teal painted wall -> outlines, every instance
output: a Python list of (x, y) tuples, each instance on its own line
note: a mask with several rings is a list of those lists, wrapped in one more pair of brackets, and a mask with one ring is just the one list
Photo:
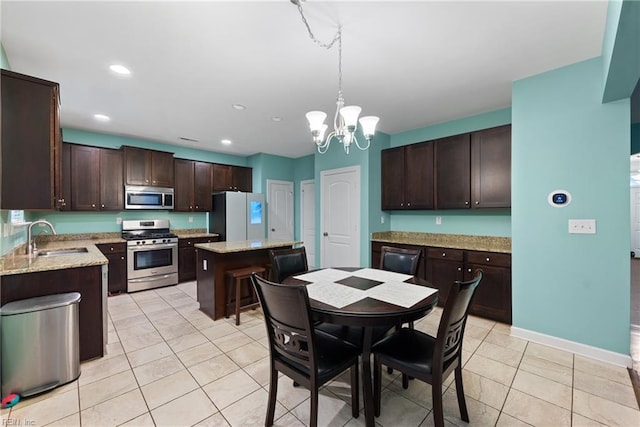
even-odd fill
[[(508, 238), (511, 234), (511, 213), (509, 209), (494, 211), (452, 210), (417, 211), (413, 212), (391, 211), (390, 220), (390, 229), (396, 231), (408, 231), (457, 234), (499, 236)], [(503, 109), (409, 131), (398, 134), (390, 135), (390, 147), (400, 146), (502, 125), (511, 123), (511, 108)], [(436, 216), (442, 217), (442, 225), (436, 225)], [(379, 176), (380, 172), (379, 167), (375, 173)]]
[(6, 53), (2, 44), (0, 42), (0, 68), (7, 69), (5, 70), (9, 70), (11, 69), (10, 64), (6, 55)]
[[(381, 209), (381, 196), (382, 192), (381, 179), (381, 151), (390, 147), (391, 136), (379, 131), (375, 136), (375, 144), (372, 144), (368, 151), (369, 163), (369, 201), (368, 205), (369, 221), (369, 233), (388, 231), (392, 230), (391, 225), (391, 217), (390, 213)], [(368, 244), (366, 248), (369, 261), (370, 259), (371, 247), (370, 235), (367, 240)]]
[[(629, 185), (630, 105), (629, 99), (602, 105), (603, 69), (602, 58), (597, 58), (514, 82), (513, 86), (512, 173), (512, 246), (513, 326), (629, 355), (630, 289), (629, 229), (630, 217)], [(568, 234), (569, 218), (596, 218), (597, 235)], [(564, 208), (553, 208), (547, 202), (548, 193), (558, 188), (571, 191), (573, 202)]]
[(295, 226), (294, 233), (294, 239), (301, 240), (300, 223), (301, 208), (300, 201), (300, 193), (301, 181), (314, 179), (314, 155), (309, 155), (295, 159), (293, 163), (294, 171), (294, 222)]
[(608, 7), (603, 50), (604, 61), (603, 65), (605, 84), (602, 97), (604, 102), (625, 99), (630, 97), (640, 77), (640, 2), (636, 0), (609, 1)]

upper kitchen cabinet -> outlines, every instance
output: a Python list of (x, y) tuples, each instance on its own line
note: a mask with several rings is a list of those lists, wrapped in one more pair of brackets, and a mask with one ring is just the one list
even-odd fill
[(443, 138), (436, 141), (435, 150), (436, 209), (495, 208), (509, 208), (511, 204), (511, 125), (506, 125), (470, 133)]
[(474, 208), (507, 208), (511, 206), (511, 126), (507, 125), (471, 133), (471, 198)]
[(175, 159), (175, 200), (174, 211), (201, 212), (211, 211), (212, 205), (212, 164), (204, 162), (180, 159)]
[(59, 84), (5, 70), (1, 70), (1, 95), (2, 125), (1, 135), (2, 177), (2, 209), (50, 210), (61, 207), (65, 203), (62, 191), (62, 173), (61, 132), (59, 122)]
[(462, 134), (435, 140), (435, 187), (436, 209), (447, 209), (470, 208), (470, 134)]
[(72, 210), (79, 211), (92, 211), (105, 210), (119, 211), (124, 209), (123, 160), (123, 151), (110, 149), (72, 144), (63, 144), (71, 146), (71, 202)]
[(154, 187), (174, 187), (174, 165), (172, 153), (157, 151), (128, 146), (124, 146), (125, 176), (126, 185), (156, 186)]
[(434, 142), (424, 142), (422, 143), (409, 145), (383, 150), (381, 154), (381, 168), (382, 210), (419, 209), (434, 209), (434, 184), (433, 180), (434, 162)]
[(213, 192), (228, 191), (235, 191), (252, 192), (252, 169), (253, 168), (220, 164), (213, 164)]

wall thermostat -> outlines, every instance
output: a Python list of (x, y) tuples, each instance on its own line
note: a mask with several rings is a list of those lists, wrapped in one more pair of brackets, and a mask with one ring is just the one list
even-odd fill
[(571, 195), (568, 191), (564, 190), (556, 190), (549, 193), (548, 200), (549, 204), (554, 207), (564, 207), (571, 203)]

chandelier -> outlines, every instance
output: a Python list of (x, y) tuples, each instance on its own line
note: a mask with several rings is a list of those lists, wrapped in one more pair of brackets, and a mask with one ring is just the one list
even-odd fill
[[(297, 7), (310, 38), (316, 45), (330, 50), (337, 42), (338, 48), (338, 94), (336, 102), (336, 111), (334, 117), (334, 129), (325, 137), (325, 133), (328, 127), (324, 122), (327, 116), (326, 112), (318, 111), (311, 111), (306, 114), (313, 140), (317, 147), (319, 153), (325, 154), (334, 139), (343, 145), (345, 152), (349, 154), (350, 145), (355, 144), (361, 151), (369, 148), (371, 140), (375, 133), (375, 128), (379, 120), (377, 116), (367, 116), (357, 119), (362, 109), (358, 105), (345, 106), (342, 90), (342, 27), (338, 25), (338, 30), (330, 43), (321, 43), (314, 35), (304, 15), (301, 4), (303, 0), (290, 0)], [(358, 120), (367, 145), (361, 145), (356, 136)]]

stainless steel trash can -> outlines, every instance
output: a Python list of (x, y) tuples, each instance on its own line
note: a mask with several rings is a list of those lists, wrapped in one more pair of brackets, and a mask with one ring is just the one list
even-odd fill
[(0, 308), (0, 324), (2, 333), (1, 344), (1, 368), (2, 396), (15, 393), (25, 397), (46, 391), (74, 380), (80, 375), (79, 354), (79, 303), (81, 299), (80, 293), (72, 292), (19, 300), (8, 303)]

